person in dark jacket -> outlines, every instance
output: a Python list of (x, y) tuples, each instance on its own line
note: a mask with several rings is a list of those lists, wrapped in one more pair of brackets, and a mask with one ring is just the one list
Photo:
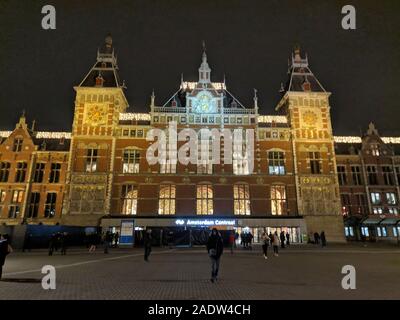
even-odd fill
[(216, 228), (213, 228), (211, 233), (208, 239), (207, 246), (207, 251), (211, 260), (211, 282), (214, 282), (213, 283), (217, 280), (219, 269), (220, 259), (223, 252), (223, 242), (222, 238), (220, 234)]
[(147, 229), (145, 232), (144, 237), (144, 260), (148, 262), (148, 259), (150, 255), (152, 248), (152, 233), (151, 229)]
[(68, 235), (67, 232), (65, 232), (60, 235), (60, 243), (61, 255), (66, 255), (67, 247), (67, 239)]
[(56, 250), (57, 242), (57, 236), (56, 234), (52, 234), (50, 238), (49, 244), (49, 248), (48, 255), (51, 256), (52, 256), (54, 251)]
[(326, 245), (326, 237), (324, 231), (322, 231), (320, 236), (322, 248), (323, 247), (327, 246)]
[(2, 278), (2, 274), (3, 266), (4, 266), (7, 255), (12, 252), (12, 249), (9, 243), (8, 237), (5, 235), (0, 235), (0, 279)]
[(314, 236), (314, 242), (315, 244), (319, 244), (320, 238), (320, 236), (317, 231), (316, 233), (315, 231)]
[(286, 236), (286, 245), (289, 246), (290, 246), (290, 235), (287, 231)]
[(281, 248), (285, 248), (285, 235), (284, 231), (281, 231), (280, 236)]
[(109, 248), (112, 242), (113, 236), (110, 231), (106, 231), (104, 238), (104, 253), (107, 254), (109, 253)]

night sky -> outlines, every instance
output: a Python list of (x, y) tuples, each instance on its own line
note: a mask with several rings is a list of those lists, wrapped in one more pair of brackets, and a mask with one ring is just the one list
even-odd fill
[[(256, 1), (148, 1), (88, 1), (42, 1), (0, 0), (0, 130), (11, 130), (24, 108), (29, 121), (36, 119), (39, 130), (71, 130), (74, 102), (73, 86), (79, 84), (95, 61), (97, 48), (102, 45), (107, 34), (111, 33), (118, 60), (121, 78), (125, 80), (128, 88), (126, 94), (132, 112), (147, 112), (152, 88), (156, 89), (156, 104), (161, 105), (179, 88), (181, 72), (187, 81), (195, 81), (201, 60), (202, 40), (206, 41), (208, 59), (212, 72), (212, 81), (221, 81), (225, 73), (228, 89), (245, 105), (252, 105), (253, 87), (258, 89), (261, 114), (274, 114), (274, 108), (279, 98), (279, 84), (287, 79), (287, 60), (295, 44), (299, 43), (308, 54), (311, 69), (325, 88), (332, 93), (331, 99), (333, 126), (336, 135), (355, 134), (365, 130), (370, 121), (374, 121), (382, 135), (400, 135), (400, 94), (399, 85), (400, 57), (400, 1), (303, 1), (298, 0)], [(346, 4), (353, 4), (357, 10), (357, 30), (342, 30), (341, 25), (341, 7)], [(41, 26), (41, 7), (46, 4), (53, 4), (57, 11), (57, 30), (43, 30)]]

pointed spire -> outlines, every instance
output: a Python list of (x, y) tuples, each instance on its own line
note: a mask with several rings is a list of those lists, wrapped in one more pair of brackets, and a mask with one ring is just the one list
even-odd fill
[(151, 96), (151, 105), (149, 106), (154, 107), (155, 105), (155, 95), (154, 88), (153, 88)]
[(283, 84), (281, 81), (279, 93), (283, 94), (285, 91), (285, 89)]
[(208, 64), (207, 59), (205, 42), (203, 40), (203, 45), (202, 62), (199, 69), (199, 83), (203, 83), (203, 84), (212, 82), (210, 80), (210, 76), (211, 70)]
[(254, 103), (254, 107), (257, 111), (258, 109), (258, 102), (257, 89), (254, 88), (254, 99), (253, 97)]
[(37, 120), (33, 120), (32, 123), (31, 127), (31, 131), (34, 132), (35, 131), (36, 121)]
[(23, 128), (27, 129), (26, 119), (25, 114), (25, 109), (23, 109), (22, 113), (17, 124), (16, 123), (16, 128)]

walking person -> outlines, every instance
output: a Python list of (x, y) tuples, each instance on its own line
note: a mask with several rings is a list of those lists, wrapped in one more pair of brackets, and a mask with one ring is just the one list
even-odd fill
[(281, 248), (285, 248), (285, 232), (283, 231), (281, 231), (280, 236)]
[(237, 248), (237, 242), (239, 238), (239, 234), (236, 230), (235, 235), (234, 248)]
[(229, 245), (231, 250), (231, 254), (233, 254), (235, 242), (235, 236), (234, 231), (231, 231), (230, 235), (229, 236)]
[(9, 243), (9, 240), (7, 235), (0, 235), (0, 279), (2, 278), (2, 274), (3, 266), (4, 266), (7, 255), (13, 251)]
[(55, 252), (56, 246), (57, 239), (56, 234), (52, 234), (49, 241), (49, 248), (48, 255), (52, 257), (54, 250)]
[(269, 236), (270, 240), (270, 245), (273, 246), (273, 239), (274, 237), (271, 231), (268, 236)]
[(286, 245), (289, 246), (290, 246), (290, 235), (287, 231), (286, 236)]
[(274, 256), (278, 256), (279, 241), (279, 237), (277, 232), (276, 230), (273, 236), (273, 246)]
[(112, 242), (112, 235), (110, 231), (108, 231), (105, 233), (104, 240), (104, 253), (107, 254), (109, 253), (109, 249), (110, 245)]
[(317, 231), (316, 233), (315, 231), (314, 236), (314, 244), (319, 244), (320, 237)]
[(32, 243), (32, 235), (33, 234), (29, 233), (25, 236), (22, 252), (25, 252), (26, 249), (29, 253), (31, 251)]
[(115, 244), (116, 249), (118, 247), (119, 239), (119, 232), (117, 232), (116, 231), (115, 236), (114, 238)]
[(148, 262), (148, 259), (150, 255), (152, 248), (152, 233), (151, 229), (147, 229), (145, 232), (144, 237), (144, 260)]
[(248, 246), (251, 251), (252, 249), (252, 242), (254, 237), (250, 231), (248, 234)]
[(92, 233), (88, 235), (89, 252), (90, 253), (94, 252), (96, 250), (97, 246), (97, 242), (98, 237), (97, 233)]
[(61, 255), (66, 255), (67, 247), (67, 239), (68, 235), (67, 232), (65, 232), (61, 234), (60, 239), (60, 243)]
[(266, 232), (265, 231), (262, 235), (262, 246), (264, 258), (267, 259), (267, 253), (268, 247), (270, 243), (270, 239)]
[(218, 280), (217, 279), (219, 270), (220, 259), (223, 252), (223, 242), (222, 238), (220, 234), (216, 228), (213, 228), (211, 233), (208, 239), (207, 245), (207, 249), (209, 256), (211, 260), (211, 282), (213, 283)]
[(321, 242), (321, 246), (324, 247), (326, 246), (326, 238), (325, 233), (326, 232), (322, 231), (320, 236)]

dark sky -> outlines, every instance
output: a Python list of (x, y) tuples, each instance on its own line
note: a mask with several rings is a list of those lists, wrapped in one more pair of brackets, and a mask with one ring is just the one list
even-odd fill
[[(336, 1), (274, 0), (262, 1), (166, 1), (116, 1), (91, 0), (41, 1), (0, 0), (0, 130), (12, 129), (22, 110), (25, 109), (29, 120), (36, 119), (40, 130), (71, 130), (74, 101), (73, 85), (78, 85), (95, 61), (97, 48), (102, 44), (107, 33), (112, 34), (117, 55), (121, 78), (126, 80), (128, 88), (126, 92), (131, 112), (147, 112), (151, 90), (155, 89), (157, 104), (162, 104), (178, 88), (182, 71), (186, 80), (196, 80), (201, 57), (201, 42), (205, 39), (213, 81), (221, 81), (225, 72), (228, 89), (246, 106), (252, 103), (253, 87), (258, 89), (262, 114), (272, 114), (279, 97), (278, 92), (281, 82), (286, 81), (287, 61), (294, 44), (299, 43), (304, 51), (308, 52), (311, 69), (326, 89), (331, 92), (332, 117), (335, 134), (358, 134), (360, 129), (365, 130), (369, 121), (374, 121), (382, 135), (400, 135), (400, 92), (399, 88), (400, 54), (400, 1), (370, 1), (366, 0)], [(347, 31), (341, 28), (341, 7), (346, 4), (353, 4), (357, 10), (357, 30)], [(41, 29), (41, 7), (46, 4), (55, 5), (57, 12), (57, 29), (49, 31)]]

